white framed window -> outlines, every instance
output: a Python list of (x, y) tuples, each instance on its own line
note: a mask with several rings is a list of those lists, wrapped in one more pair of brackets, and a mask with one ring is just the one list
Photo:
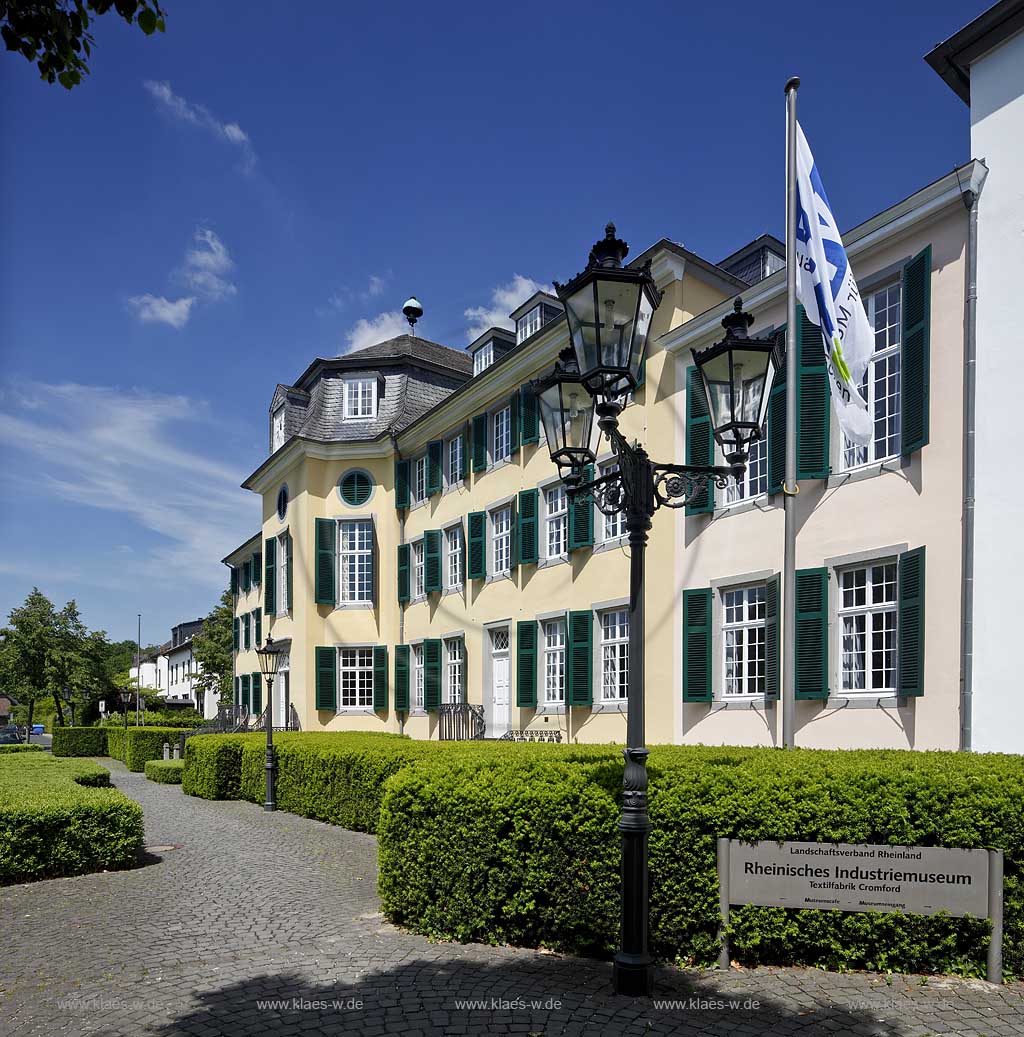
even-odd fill
[(286, 410), (285, 405), (281, 404), (273, 413), (272, 418), (272, 453), (280, 448), (285, 443), (285, 414)]
[[(760, 439), (751, 442), (748, 449), (748, 458), (746, 468), (742, 478), (738, 480), (730, 478), (724, 494), (726, 506), (766, 494), (768, 490), (768, 463), (766, 429), (762, 428), (762, 435)], [(716, 447), (719, 459), (717, 463), (726, 464), (720, 447)]]
[(359, 520), (348, 520), (339, 522), (339, 578), (338, 601), (343, 602), (370, 602), (373, 598), (373, 527), (371, 519)]
[(496, 575), (508, 572), (511, 567), (511, 506), (505, 506), (491, 512), (492, 573)]
[(516, 338), (517, 344), (522, 342), (540, 329), (541, 325), (541, 308), (539, 304), (517, 321), (516, 326)]
[(568, 514), (567, 499), (564, 485), (560, 483), (545, 490), (545, 534), (546, 558), (556, 558), (566, 554), (568, 542)]
[(891, 561), (841, 570), (838, 575), (839, 589), (840, 687), (844, 694), (869, 693), (895, 693), (896, 682), (897, 616), (897, 562)]
[(566, 652), (566, 622), (564, 617), (543, 622), (544, 643), (543, 656), (544, 678), (544, 704), (561, 705), (565, 700)]
[(510, 408), (506, 407), (495, 412), (492, 417), (492, 451), (491, 462), (495, 463), (505, 459), (511, 455), (511, 415)]
[(453, 590), (461, 589), (464, 581), (463, 576), (463, 531), (461, 525), (456, 525), (445, 530), (446, 559), (445, 564), (445, 581), (446, 589)]
[[(626, 535), (625, 520), (625, 513), (620, 511), (610, 515), (602, 515), (602, 541), (610, 541)], [(599, 466), (599, 475), (604, 476), (612, 474), (618, 471), (618, 464), (610, 463)]]
[(447, 479), (449, 487), (459, 483), (462, 479), (464, 451), (464, 436), (460, 434), (449, 440), (447, 444)]
[(602, 676), (601, 692), (603, 701), (624, 701), (628, 695), (629, 653), (628, 649), (629, 627), (629, 615), (626, 609), (605, 612), (600, 614), (601, 632)]
[(426, 489), (427, 479), (427, 459), (425, 455), (415, 460), (414, 465), (414, 473), (413, 484), (411, 488), (413, 502), (420, 502), (426, 499), (427, 495)]
[(423, 597), (425, 592), (424, 542), (422, 539), (412, 543), (413, 569), (413, 597)]
[(869, 294), (865, 301), (868, 322), (874, 333), (874, 350), (860, 387), (873, 419), (872, 440), (865, 447), (843, 440), (842, 467), (848, 469), (879, 462), (898, 456), (901, 448), (901, 397), (900, 356), (902, 321), (902, 283), (896, 281)]
[(763, 584), (726, 589), (722, 591), (723, 694), (728, 697), (763, 695), (765, 691), (766, 662), (765, 591)]
[(339, 708), (373, 707), (373, 648), (339, 648)]
[(444, 640), (445, 658), (445, 679), (443, 693), (443, 702), (453, 704), (462, 702), (464, 698), (463, 673), (463, 643), (462, 638), (450, 638)]
[(344, 418), (349, 419), (366, 419), (375, 417), (376, 411), (376, 393), (377, 383), (375, 378), (369, 377), (344, 379)]
[(277, 579), (276, 598), (276, 614), (279, 616), (287, 614), (288, 608), (287, 594), (288, 578), (288, 565), (287, 534), (283, 534), (277, 537), (276, 557), (277, 561), (276, 566)]
[(473, 359), (474, 363), (474, 375), (477, 375), (490, 366), (494, 362), (493, 344), (493, 340), (488, 342), (474, 353)]
[(413, 666), (413, 684), (412, 709), (422, 711), (424, 707), (424, 656), (422, 644), (413, 644), (412, 648)]

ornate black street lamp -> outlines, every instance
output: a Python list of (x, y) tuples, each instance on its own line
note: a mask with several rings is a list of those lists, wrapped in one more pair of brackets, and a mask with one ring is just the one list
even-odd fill
[(274, 779), (275, 775), (275, 764), (273, 742), (273, 684), (278, 671), (281, 649), (274, 645), (273, 639), (268, 636), (263, 647), (256, 650), (267, 689), (267, 698), (265, 710), (266, 746), (265, 771), (265, 811), (276, 811)]
[(118, 694), (122, 704), (124, 719), (124, 750), (127, 758), (128, 706), (132, 699), (133, 691), (129, 685), (118, 690)]
[[(728, 466), (656, 464), (636, 441), (630, 445), (617, 426), (626, 393), (637, 387), (651, 318), (661, 299), (647, 265), (636, 270), (621, 266), (629, 248), (609, 223), (604, 239), (594, 246), (587, 269), (566, 285), (554, 284), (563, 303), (573, 347), (571, 356), (563, 352), (553, 374), (534, 383), (552, 460), (558, 465), (570, 497), (590, 497), (604, 515), (624, 514), (630, 549), (630, 570), (627, 721), (622, 810), (619, 826), (622, 838), (620, 947), (614, 959), (615, 992), (633, 996), (650, 994), (653, 981), (653, 964), (649, 949), (648, 841), (649, 831), (644, 709), (644, 559), (652, 517), (659, 507), (681, 508), (711, 482), (724, 489), (729, 479), (743, 477), (749, 444), (759, 437), (777, 363), (775, 339), (750, 339), (746, 333), (753, 319), (736, 299), (734, 313), (724, 319), (725, 340), (694, 356), (704, 384), (714, 435), (724, 449)], [(599, 430), (612, 444), (617, 470), (584, 483), (583, 467), (596, 461), (597, 446), (577, 389), (582, 386), (591, 399)]]

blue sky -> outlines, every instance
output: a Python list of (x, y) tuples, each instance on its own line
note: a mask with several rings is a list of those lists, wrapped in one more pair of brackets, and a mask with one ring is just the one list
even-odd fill
[(819, 5), (813, 21), (804, 6), (743, 3), (697, 10), (680, 3), (436, 4), (264, 4), (167, 0), (167, 33), (148, 39), (109, 16), (96, 21), (93, 74), (72, 92), (43, 84), (27, 61), (0, 53), (0, 220), (0, 437), (7, 493), (0, 519), (0, 617), (37, 584), (59, 604), (74, 596), (88, 625), (129, 638), (142, 611), (144, 641), (165, 640), (172, 623), (207, 613), (226, 581), (218, 559), (256, 530), (259, 504), (237, 486), (267, 453), (267, 409), (276, 382), (292, 382), (309, 361), (396, 333), (403, 299), (416, 293), (426, 309), (419, 332), (450, 345), (465, 345), (474, 326), (508, 313), (534, 285), (574, 274), (610, 217), (636, 252), (666, 236), (716, 261), (763, 230), (783, 234), (783, 83), (793, 73), (801, 75), (800, 115), (835, 210), (845, 228), (857, 223), (970, 158), (967, 110), (921, 59), (924, 53), (988, 6), (985, 0)]

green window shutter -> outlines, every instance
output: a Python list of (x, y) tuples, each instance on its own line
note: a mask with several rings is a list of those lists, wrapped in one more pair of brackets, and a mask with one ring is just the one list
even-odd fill
[(516, 692), (516, 705), (520, 707), (535, 708), (537, 704), (537, 649), (538, 625), (536, 621), (520, 621), (517, 625)]
[(315, 603), (320, 604), (336, 605), (336, 549), (337, 527), (336, 520), (328, 518), (323, 519), (317, 518), (315, 522), (315, 550), (316, 560), (315, 583)]
[(683, 702), (711, 702), (713, 697), (712, 680), (712, 589), (702, 588), (683, 591), (683, 640), (682, 653), (683, 675)]
[(269, 538), (265, 540), (264, 561), (264, 612), (272, 616), (276, 611), (276, 538)]
[(897, 694), (902, 697), (921, 697), (924, 693), (925, 585), (925, 546), (901, 554), (898, 564)]
[(524, 564), (533, 564), (538, 562), (539, 553), (538, 532), (539, 493), (537, 489), (521, 491), (518, 496), (518, 537), (519, 561)]
[(336, 710), (337, 662), (337, 649), (332, 646), (315, 647), (315, 702), (317, 710)]
[(394, 473), (395, 495), (395, 509), (408, 509), (410, 502), (410, 462), (406, 460), (396, 460)]
[(241, 677), (241, 703), (244, 708), (249, 709), (250, 707), (250, 674), (243, 674)]
[(467, 519), (468, 533), (467, 561), (468, 561), (467, 575), (469, 579), (484, 579), (486, 575), (486, 512), (474, 512), (469, 514)]
[(242, 618), (243, 642), (245, 651), (251, 650), (251, 631), (250, 616), (247, 612)]
[(239, 590), (239, 575), (238, 571), (235, 567), (231, 567), (230, 572), (230, 591), (232, 595), (237, 595)]
[(475, 416), (472, 420), (472, 472), (482, 472), (487, 468), (488, 438), (488, 416), (486, 412)]
[(254, 672), (251, 676), (251, 692), (252, 712), (257, 715), (261, 715), (263, 711), (262, 694), (262, 676), (260, 672)]
[(243, 593), (248, 592), (250, 588), (251, 572), (251, 560), (247, 560), (242, 564), (241, 571), (241, 590)]
[(387, 646), (379, 645), (373, 648), (373, 707), (375, 711), (388, 710), (388, 653)]
[(468, 478), (470, 470), (470, 461), (471, 427), (468, 421), (464, 427), (461, 437), (461, 476), (464, 481)]
[(409, 712), (409, 697), (410, 669), (409, 660), (410, 650), (408, 645), (395, 645), (395, 711)]
[(778, 700), (780, 695), (780, 577), (776, 575), (767, 580), (765, 586), (765, 699), (771, 701)]
[(442, 440), (428, 442), (426, 457), (426, 492), (429, 497), (440, 493), (443, 485), (442, 472), (443, 468), (444, 444)]
[(425, 530), (424, 535), (424, 588), (426, 593), (440, 593), (442, 589), (442, 535), (440, 530)]
[(830, 380), (821, 331), (807, 316), (804, 308), (799, 306), (797, 318), (797, 341), (799, 372), (797, 392), (798, 433), (797, 444), (797, 479), (826, 479), (830, 472), (830, 437), (831, 419)]
[(233, 620), (233, 650), (238, 651), (240, 647), (240, 621), (238, 617)]
[(253, 554), (251, 561), (251, 580), (253, 585), (258, 586), (261, 581), (262, 558), (259, 552)]
[(252, 620), (254, 628), (254, 639), (257, 648), (262, 644), (262, 613), (258, 608), (252, 612)]
[(539, 414), (537, 398), (529, 384), (521, 387), (519, 394), (520, 410), (520, 437), (522, 444), (535, 443), (539, 442)]
[(518, 513), (517, 502), (514, 497), (509, 506), (509, 571), (512, 572), (516, 570), (519, 563), (517, 529), (518, 531)]
[[(686, 463), (690, 465), (712, 465), (714, 461), (714, 441), (703, 383), (697, 366), (691, 366), (687, 373), (686, 410)], [(714, 509), (714, 487), (709, 481), (687, 503), (684, 510), (687, 515), (712, 513)]]
[(520, 391), (516, 390), (509, 399), (510, 427), (510, 456), (514, 456), (521, 444), (520, 405)]
[(795, 658), (795, 699), (826, 699), (829, 693), (828, 666), (828, 570), (823, 568), (797, 570), (795, 592), (796, 631)]
[(901, 363), (901, 418), (902, 438), (901, 453), (907, 454), (920, 449), (929, 442), (930, 318), (931, 249), (930, 244), (903, 267)]
[(572, 611), (568, 614), (567, 632), (568, 640), (567, 680), (568, 696), (568, 704), (572, 706), (588, 706), (592, 704), (593, 666), (593, 616), (590, 610)]
[(287, 611), (291, 612), (293, 608), (293, 574), (294, 570), (293, 559), (293, 539), (289, 531), (285, 534), (286, 542), (286, 558), (287, 562), (286, 579), (286, 601)]
[[(571, 552), (594, 544), (594, 505), (591, 493), (569, 494), (568, 509), (568, 547)], [(594, 465), (587, 465), (584, 470), (584, 483), (594, 479)]]
[(404, 603), (410, 601), (410, 544), (399, 544), (397, 551), (397, 594), (399, 603)]
[(234, 701), (236, 706), (242, 706), (241, 691), (241, 678), (237, 675), (234, 679)]
[(424, 686), (424, 710), (429, 711), (437, 710), (441, 703), (442, 647), (441, 638), (424, 639), (422, 644), (423, 656)]
[(768, 492), (774, 494), (782, 491), (785, 478), (786, 395), (786, 371), (784, 359), (786, 344), (786, 326), (784, 325), (775, 332), (778, 355), (783, 358), (775, 377), (775, 381), (769, 397), (769, 404), (766, 418), (768, 486)]

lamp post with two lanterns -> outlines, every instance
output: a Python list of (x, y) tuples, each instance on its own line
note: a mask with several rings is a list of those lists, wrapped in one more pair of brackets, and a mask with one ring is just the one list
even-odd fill
[[(533, 383), (552, 460), (558, 467), (569, 496), (590, 498), (604, 515), (624, 514), (630, 549), (630, 570), (627, 721), (622, 810), (619, 825), (622, 841), (620, 947), (615, 957), (614, 982), (617, 993), (635, 996), (651, 993), (654, 970), (649, 948), (647, 749), (645, 745), (644, 608), (645, 551), (653, 515), (660, 507), (681, 508), (711, 482), (721, 487), (744, 474), (749, 443), (760, 438), (778, 360), (775, 338), (750, 338), (747, 332), (754, 318), (743, 311), (740, 298), (723, 322), (726, 338), (693, 357), (701, 377), (713, 431), (727, 462), (725, 466), (665, 464), (652, 461), (642, 445), (629, 442), (618, 427), (626, 395), (637, 388), (645, 358), (651, 321), (662, 297), (651, 276), (650, 263), (634, 269), (622, 265), (629, 247), (608, 223), (604, 238), (593, 246), (586, 269), (566, 284), (554, 283), (564, 307), (571, 343), (560, 355), (552, 374)], [(585, 468), (594, 463), (602, 435), (613, 447), (614, 471), (586, 482)]]
[(262, 674), (266, 682), (267, 694), (265, 713), (266, 746), (265, 767), (265, 811), (276, 811), (275, 780), (276, 767), (273, 743), (273, 686), (278, 670), (282, 649), (275, 645), (273, 639), (268, 636), (264, 645), (256, 650)]

